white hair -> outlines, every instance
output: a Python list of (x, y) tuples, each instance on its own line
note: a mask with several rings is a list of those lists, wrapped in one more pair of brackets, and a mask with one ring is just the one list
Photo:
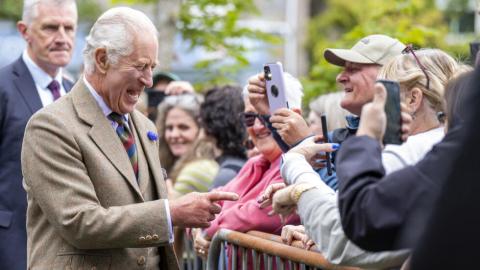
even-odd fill
[(286, 72), (284, 72), (284, 77), (286, 92), (286, 98), (288, 102), (290, 108), (296, 108), (300, 109), (302, 106), (302, 99), (304, 94), (303, 91), (303, 87), (300, 81), (296, 78), (290, 74)]
[(86, 39), (86, 44), (83, 53), (85, 72), (89, 74), (93, 73), (95, 69), (95, 51), (99, 48), (106, 48), (108, 61), (113, 64), (117, 64), (120, 57), (124, 57), (130, 55), (133, 51), (133, 47), (134, 39), (139, 35), (151, 35), (157, 38), (158, 33), (152, 21), (142, 12), (128, 7), (116, 7), (108, 10), (99, 17), (95, 23)]
[[(75, 8), (76, 12), (77, 8), (75, 0), (24, 0), (23, 6), (22, 17), (22, 21), (27, 25), (29, 25), (34, 21), (38, 14), (38, 5), (40, 4), (44, 4), (54, 6), (57, 8), (60, 7), (65, 7), (71, 5)], [(76, 17), (75, 20), (77, 19)]]
[[(286, 98), (290, 108), (301, 108), (302, 104), (302, 99), (304, 94), (303, 91), (303, 87), (301, 83), (298, 79), (294, 77), (290, 74), (286, 72), (284, 72), (284, 79), (286, 91)], [(243, 87), (243, 89), (242, 94), (244, 98), (248, 98), (248, 84)]]

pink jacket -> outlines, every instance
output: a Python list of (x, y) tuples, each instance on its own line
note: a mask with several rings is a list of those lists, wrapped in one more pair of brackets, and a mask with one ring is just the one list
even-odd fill
[[(226, 185), (215, 190), (235, 192), (240, 196), (239, 201), (229, 201), (219, 202), (222, 206), (222, 211), (206, 230), (207, 235), (211, 237), (221, 228), (225, 228), (241, 232), (246, 232), (252, 230), (256, 230), (276, 234), (280, 234), (283, 226), (278, 215), (268, 216), (268, 213), (272, 210), (271, 206), (261, 209), (257, 202), (257, 198), (271, 183), (283, 182), (280, 172), (280, 165), (281, 155), (271, 164), (263, 155), (251, 157), (239, 172), (237, 176)], [(293, 214), (285, 221), (289, 224), (300, 224), (299, 215)]]

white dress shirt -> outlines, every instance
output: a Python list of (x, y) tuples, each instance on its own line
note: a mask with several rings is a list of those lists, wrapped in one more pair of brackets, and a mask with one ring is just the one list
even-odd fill
[(43, 106), (44, 107), (52, 103), (53, 103), (54, 99), (53, 95), (50, 89), (47, 88), (52, 81), (54, 79), (58, 81), (60, 85), (60, 95), (62, 96), (66, 94), (66, 91), (63, 85), (63, 75), (61, 67), (56, 76), (53, 78), (43, 70), (31, 59), (26, 50), (22, 53), (22, 59), (26, 65), (34, 81), (35, 85)]

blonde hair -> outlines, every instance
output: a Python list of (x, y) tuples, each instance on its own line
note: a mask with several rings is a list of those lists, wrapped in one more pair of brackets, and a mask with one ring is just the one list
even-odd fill
[(346, 124), (346, 120), (345, 117), (350, 114), (349, 112), (342, 108), (341, 109), (340, 103), (343, 96), (343, 92), (335, 92), (322, 95), (318, 97), (309, 104), (309, 109), (315, 113), (319, 118), (323, 114), (325, 114), (327, 118), (327, 128), (329, 131), (340, 128), (344, 128)]
[(422, 92), (430, 108), (437, 112), (444, 111), (444, 90), (447, 83), (457, 72), (462, 66), (453, 58), (442, 50), (436, 49), (421, 49), (414, 52), (418, 60), (424, 67), (429, 79), (429, 87), (427, 90), (427, 78), (412, 53), (405, 53), (394, 58), (380, 70), (378, 77), (397, 81), (400, 85), (402, 95), (409, 91), (415, 87), (419, 88)]

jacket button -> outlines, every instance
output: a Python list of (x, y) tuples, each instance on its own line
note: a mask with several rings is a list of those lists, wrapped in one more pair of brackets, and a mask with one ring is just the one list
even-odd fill
[(143, 266), (146, 262), (146, 258), (144, 256), (140, 256), (139, 258), (138, 256), (137, 263), (139, 266)]
[(139, 236), (139, 241), (142, 242), (143, 242), (147, 239), (143, 236), (141, 236), (140, 238)]
[(150, 235), (148, 235), (144, 238), (148, 241), (151, 241), (152, 240), (152, 236)]
[(152, 238), (154, 241), (158, 241), (159, 240), (159, 236), (156, 234), (155, 233), (152, 237)]

